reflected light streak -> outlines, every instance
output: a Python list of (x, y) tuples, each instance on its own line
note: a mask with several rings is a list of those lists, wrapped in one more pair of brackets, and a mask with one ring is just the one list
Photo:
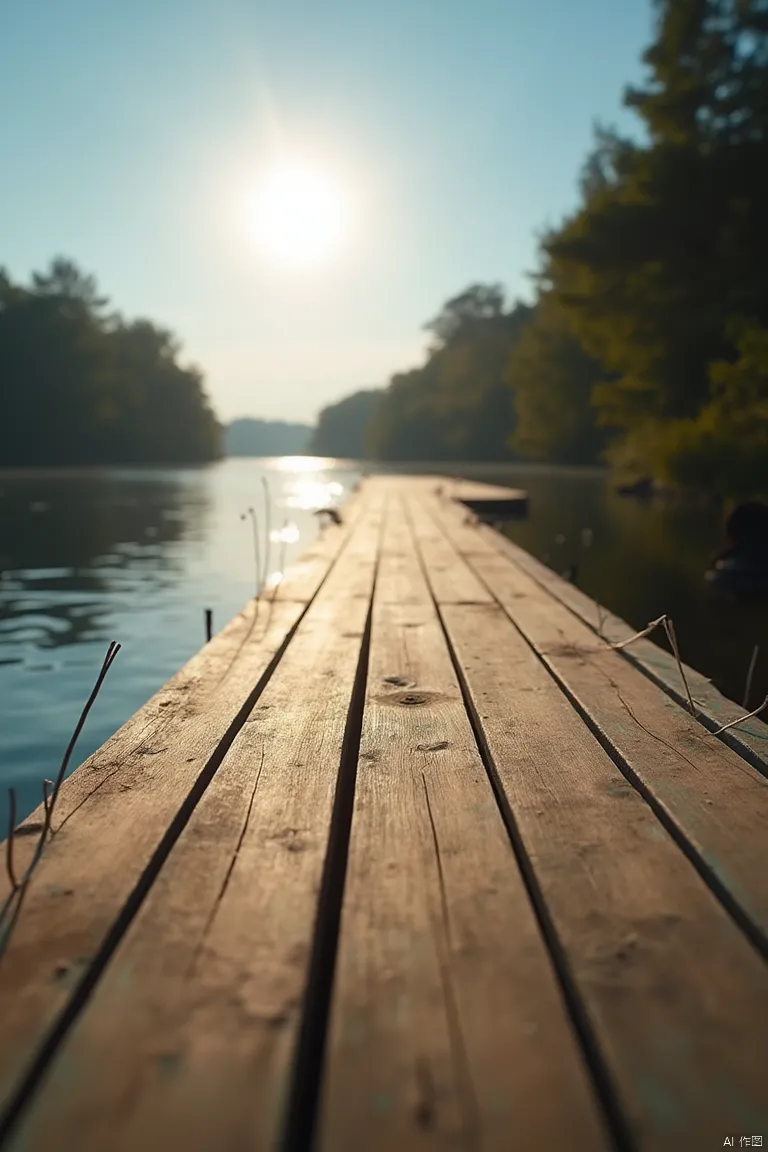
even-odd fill
[(279, 471), (294, 472), (319, 472), (336, 465), (336, 460), (332, 458), (309, 456), (282, 456), (274, 459), (274, 465)]
[(270, 539), (274, 542), (282, 542), (287, 544), (296, 543), (300, 537), (299, 527), (294, 523), (289, 523), (282, 529), (278, 529), (270, 531)]
[(290, 488), (284, 503), (289, 507), (309, 511), (315, 511), (335, 503), (337, 497), (343, 493), (343, 486), (335, 482), (308, 479), (298, 479)]

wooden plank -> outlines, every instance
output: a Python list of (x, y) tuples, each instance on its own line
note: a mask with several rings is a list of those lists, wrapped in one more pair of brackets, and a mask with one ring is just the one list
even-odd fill
[(505, 557), (455, 519), (443, 516), (442, 523), (459, 549), (582, 712), (590, 724), (676, 836), (714, 888), (768, 957), (768, 872), (765, 865), (768, 818), (768, 781), (733, 751), (724, 746), (684, 710), (580, 622), (569, 610)]
[[(597, 604), (581, 590), (559, 576), (510, 540), (487, 526), (480, 526), (478, 532), (512, 560), (595, 631), (598, 625)], [(643, 638), (622, 651), (625, 658), (638, 667), (655, 683), (685, 707), (687, 702), (677, 663), (672, 655), (648, 639)], [(686, 675), (694, 700), (700, 711), (700, 722), (712, 732), (742, 716), (745, 709), (721, 694), (710, 680), (694, 669), (684, 665)], [(744, 757), (764, 774), (768, 773), (768, 725), (756, 717), (719, 735), (719, 739)], [(625, 641), (637, 630), (607, 610), (602, 615), (603, 634), (610, 644)]]
[(765, 1131), (768, 1125), (764, 1070), (768, 1065), (768, 974), (764, 962), (673, 842), (638, 792), (623, 777), (500, 606), (444, 604), (441, 612), (491, 758), (508, 803), (507, 816), (524, 846), (573, 983), (632, 1128), (637, 1147), (654, 1152), (706, 1146), (713, 1133)]
[(453, 482), (448, 490), (450, 499), (480, 515), (502, 518), (525, 517), (528, 511), (528, 493), (522, 490), (460, 480)]
[[(167, 731), (170, 718), (199, 712), (204, 700), (227, 673), (233, 663), (234, 656), (255, 630), (255, 599), (251, 601), (238, 613), (93, 754), (64, 781), (57, 800), (54, 821), (56, 825), (70, 818), (95, 788), (102, 787), (109, 777), (120, 771), (127, 749), (142, 750), (148, 756)], [(21, 878), (34, 855), (43, 826), (42, 804), (19, 824), (15, 837), (14, 850), (17, 877)], [(0, 910), (11, 895), (11, 887), (3, 870), (0, 874)], [(263, 627), (267, 609), (263, 607), (259, 610)], [(93, 670), (94, 682), (100, 667), (96, 663)], [(50, 774), (55, 777), (57, 765), (52, 764)], [(101, 692), (109, 692), (109, 678)], [(77, 722), (77, 715), (72, 716), (72, 727)]]
[(330, 1152), (346, 1152), (474, 1147), (501, 1152), (534, 1139), (546, 1148), (600, 1149), (608, 1144), (548, 956), (477, 750), (445, 643), (400, 508), (388, 520), (375, 596), (370, 660), (325, 1077), (319, 1145)]
[(81, 1152), (132, 1150), (272, 1148), (299, 1015), (344, 731), (370, 601), (378, 545), (380, 511), (372, 510), (358, 529), (300, 625), (276, 671), (200, 801), (85, 1008), (59, 1052), (46, 1082), (10, 1146), (44, 1152), (71, 1146)]
[[(6, 1108), (44, 1039), (78, 987), (87, 981), (91, 963), (128, 901), (138, 901), (173, 840), (168, 838), (169, 827), (183, 822), (219, 758), (250, 710), (250, 700), (306, 608), (304, 601), (277, 602), (270, 611), (261, 610), (257, 627), (249, 634), (238, 626), (206, 647), (167, 687), (71, 776), (63, 788), (54, 821), (59, 830), (47, 846), (15, 919), (6, 917), (4, 931), (12, 930), (0, 958), (0, 1114)], [(321, 584), (352, 531), (351, 524), (315, 548), (315, 590)], [(303, 573), (303, 594), (308, 596), (312, 588)], [(361, 502), (359, 515), (366, 516), (367, 501)], [(41, 821), (40, 810), (29, 818), (32, 823)]]
[(419, 501), (415, 500), (407, 503), (414, 535), (418, 541), (420, 553), (428, 573), (431, 586), (443, 601), (458, 602), (493, 603), (493, 596), (466, 564), (457, 561), (456, 552), (434, 520)]
[[(558, 599), (596, 632), (598, 625), (598, 611), (596, 602), (512, 541), (487, 525), (478, 524), (478, 534), (507, 556)], [(648, 639), (641, 639), (623, 651), (624, 656), (681, 705), (686, 706), (687, 700), (677, 664), (672, 655)], [(743, 708), (720, 693), (707, 677), (684, 663), (686, 676), (699, 710), (699, 719), (711, 732), (743, 715)], [(757, 718), (752, 719), (720, 735), (719, 739), (735, 750), (765, 775), (768, 770), (768, 725)], [(448, 478), (433, 476), (399, 477), (402, 492), (407, 488), (412, 495), (434, 495), (436, 483), (448, 493), (452, 481)], [(635, 634), (636, 629), (603, 608), (601, 615), (604, 636), (610, 642), (620, 642)]]
[(483, 515), (503, 517), (526, 515), (528, 507), (528, 494), (525, 490), (477, 482), (443, 475), (434, 474), (419, 476), (383, 476), (367, 478), (366, 484), (384, 483), (393, 491), (431, 493), (448, 503), (454, 502)]
[[(290, 568), (279, 588), (263, 592), (257, 613), (254, 598), (239, 612), (93, 754), (64, 781), (56, 805), (56, 824), (70, 818), (96, 787), (101, 787), (110, 776), (120, 772), (128, 755), (146, 755), (168, 736), (169, 721), (198, 714), (232, 668), (242, 647), (266, 628), (272, 598), (307, 604), (363, 513), (362, 497), (355, 495), (344, 506), (345, 530), (333, 530), (314, 541), (312, 547)], [(14, 852), (17, 876), (22, 876), (32, 858), (43, 827), (43, 804), (20, 823)], [(4, 870), (0, 870), (0, 912), (12, 893)], [(51, 765), (51, 775), (55, 775), (56, 765)], [(94, 666), (94, 681), (99, 668)], [(72, 716), (73, 727), (78, 717)]]

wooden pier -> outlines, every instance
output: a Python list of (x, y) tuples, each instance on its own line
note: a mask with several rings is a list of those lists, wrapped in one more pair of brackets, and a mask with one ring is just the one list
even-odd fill
[[(674, 659), (647, 640), (614, 649), (632, 630), (471, 515), (438, 477), (370, 477), (281, 586), (244, 610), (63, 784), (45, 849), (22, 888), (0, 890), (0, 1152), (300, 1152), (441, 1152), (455, 1149), (674, 1152), (723, 1147), (726, 1138), (768, 1134), (768, 728), (754, 719), (716, 734), (742, 712), (689, 669), (695, 718)], [(13, 844), (21, 875), (44, 822), (40, 809), (18, 829)]]

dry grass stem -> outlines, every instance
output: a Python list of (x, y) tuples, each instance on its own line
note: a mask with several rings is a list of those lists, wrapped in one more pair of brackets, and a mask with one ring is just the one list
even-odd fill
[(718, 735), (727, 730), (761, 713), (768, 705), (768, 695), (763, 702), (754, 710), (722, 726), (715, 731), (713, 735)]

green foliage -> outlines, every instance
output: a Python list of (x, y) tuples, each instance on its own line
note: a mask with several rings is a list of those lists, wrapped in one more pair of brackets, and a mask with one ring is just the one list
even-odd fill
[(170, 333), (143, 319), (128, 323), (104, 312), (107, 300), (100, 297), (94, 278), (83, 274), (72, 262), (58, 257), (46, 273), (34, 273), (30, 288), (13, 284), (6, 274), (0, 275), (0, 465), (59, 465), (117, 463), (180, 463), (208, 461), (219, 456), (219, 427), (207, 401), (200, 371), (178, 365), (179, 346)]
[(361, 390), (322, 410), (308, 446), (308, 451), (317, 455), (353, 459), (364, 459), (367, 451), (366, 433), (376, 411), (381, 397), (381, 390)]
[(587, 355), (570, 330), (566, 313), (550, 291), (540, 297), (533, 316), (512, 351), (508, 367), (508, 380), (514, 394), (517, 419), (512, 445), (521, 455), (535, 460), (579, 464), (598, 462), (605, 440), (605, 434), (597, 427), (591, 403), (591, 395), (595, 386), (605, 375), (600, 363)]
[(424, 367), (395, 375), (382, 397), (367, 439), (372, 456), (389, 461), (425, 460), (504, 460), (513, 456), (509, 444), (515, 420), (513, 398), (505, 380), (509, 354), (530, 315), (530, 309), (520, 303), (506, 313), (503, 292), (499, 286), (474, 285), (445, 304), (440, 314), (425, 327), (435, 337)]
[(501, 286), (476, 284), (451, 299), (427, 328), (434, 338), (424, 366), (392, 377), (367, 433), (371, 454), (385, 460), (504, 460), (514, 451), (541, 461), (591, 462), (603, 455), (629, 478), (650, 475), (678, 485), (705, 488), (722, 495), (743, 495), (766, 490), (768, 337), (768, 0), (654, 0), (657, 30), (643, 58), (648, 70), (646, 84), (626, 92), (625, 103), (643, 120), (645, 142), (633, 141), (597, 125), (594, 148), (580, 175), (581, 202), (573, 214), (543, 238), (538, 300), (533, 310), (519, 304), (507, 313)]
[[(768, 105), (768, 4), (763, 0), (657, 0), (657, 35), (643, 58), (650, 71), (646, 87), (628, 91), (624, 100), (644, 121), (649, 142), (641, 147), (602, 131), (582, 177), (582, 205), (562, 226), (544, 239), (541, 284), (560, 303), (583, 350), (602, 364), (605, 375), (591, 393), (599, 422), (614, 432), (607, 455), (620, 469), (732, 495), (765, 486), (765, 347), (768, 324)], [(739, 330), (733, 327), (733, 316), (749, 317)], [(555, 387), (548, 404), (555, 411)]]
[(683, 486), (705, 488), (719, 495), (745, 498), (754, 495), (768, 495), (768, 331), (741, 321), (731, 324), (739, 355), (735, 362), (714, 362), (710, 369), (711, 399), (694, 421), (665, 429), (667, 449), (661, 463), (668, 479)]

